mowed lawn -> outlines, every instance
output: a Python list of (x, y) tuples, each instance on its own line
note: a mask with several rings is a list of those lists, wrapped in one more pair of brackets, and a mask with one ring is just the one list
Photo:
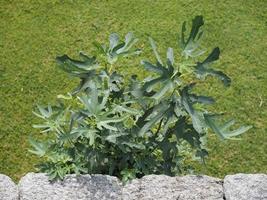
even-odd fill
[(210, 51), (214, 47), (219, 46), (221, 50), (221, 58), (216, 67), (225, 71), (232, 79), (232, 87), (225, 89), (217, 79), (210, 79), (209, 83), (199, 87), (202, 94), (216, 96), (217, 104), (208, 108), (226, 113), (226, 118), (235, 117), (240, 124), (254, 125), (252, 129), (242, 136), (242, 140), (234, 141), (220, 141), (214, 134), (210, 135), (209, 145), (210, 153), (206, 168), (196, 164), (197, 172), (219, 177), (229, 174), (240, 172), (249, 173), (267, 173), (267, 32), (267, 8), (266, 1), (260, 0), (203, 1), (183, 0), (40, 0), (1, 0), (0, 5), (0, 173), (8, 175), (16, 181), (27, 172), (34, 171), (34, 166), (39, 160), (28, 152), (29, 145), (28, 140), (29, 135), (40, 137), (38, 131), (31, 127), (37, 120), (31, 112), (37, 103), (44, 104), (55, 101), (57, 94), (64, 94), (72, 89), (78, 81), (71, 79), (57, 68), (54, 58), (58, 55), (67, 54), (72, 57), (76, 57), (79, 51), (83, 51), (90, 55), (94, 52), (92, 41), (106, 42), (110, 33), (116, 32), (123, 36), (129, 31), (133, 31), (140, 40), (137, 46), (145, 49), (142, 55), (135, 59), (128, 59), (117, 69), (126, 72), (134, 72), (142, 74), (142, 67), (139, 63), (141, 59), (148, 57), (152, 59), (152, 52), (146, 37), (150, 35), (154, 38), (160, 48), (160, 52), (165, 55), (165, 50), (170, 46), (175, 48), (175, 56), (179, 56), (177, 41), (177, 36), (181, 29), (182, 22), (186, 20), (190, 22), (195, 15), (203, 15), (205, 20), (205, 37), (203, 45)]

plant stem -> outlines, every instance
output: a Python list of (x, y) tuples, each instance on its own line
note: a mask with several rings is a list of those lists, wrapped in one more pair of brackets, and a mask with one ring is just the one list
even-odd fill
[(111, 65), (108, 72), (111, 73), (111, 72), (113, 68), (113, 64), (111, 64)]

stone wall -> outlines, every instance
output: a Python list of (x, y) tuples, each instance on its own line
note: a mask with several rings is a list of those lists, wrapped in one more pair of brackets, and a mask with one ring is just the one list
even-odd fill
[(136, 179), (124, 186), (116, 177), (105, 175), (83, 175), (79, 176), (73, 175), (69, 175), (62, 181), (50, 182), (45, 174), (39, 173), (29, 173), (21, 179), (17, 185), (8, 177), (4, 175), (0, 175), (0, 200), (106, 200), (110, 199), (119, 200), (202, 200), (267, 200), (267, 174), (244, 174), (228, 175), (223, 180), (207, 176), (195, 176), (191, 175), (179, 177), (170, 177), (163, 175), (152, 175), (146, 176), (140, 179)]

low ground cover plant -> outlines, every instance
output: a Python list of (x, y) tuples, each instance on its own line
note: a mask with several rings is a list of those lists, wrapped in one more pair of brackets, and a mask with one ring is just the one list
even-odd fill
[[(188, 167), (185, 160), (194, 158), (205, 164), (205, 158), (208, 154), (206, 144), (208, 128), (210, 129), (222, 139), (230, 139), (247, 131), (251, 126), (243, 126), (233, 130), (234, 120), (230, 120), (224, 123), (219, 119), (223, 114), (210, 113), (204, 105), (216, 103), (212, 97), (195, 94), (193, 88), (205, 81), (207, 76), (218, 77), (227, 88), (231, 84), (231, 79), (221, 71), (214, 69), (211, 65), (219, 59), (220, 50), (217, 46), (204, 60), (199, 61), (198, 58), (202, 58), (206, 52), (200, 44), (202, 38), (204, 21), (202, 16), (196, 16), (192, 21), (192, 26), (187, 38), (186, 23), (184, 22), (179, 40), (180, 52), (175, 52), (173, 48), (168, 48), (164, 60), (159, 54), (155, 43), (152, 38), (148, 38), (157, 61), (153, 62), (145, 60), (140, 61), (143, 68), (149, 72), (149, 76), (142, 80), (138, 75), (132, 74), (129, 79), (116, 71), (116, 63), (125, 57), (129, 57), (133, 59), (140, 59), (134, 55), (140, 54), (142, 50), (134, 48), (138, 41), (132, 33), (128, 33), (123, 43), (115, 32), (109, 36), (109, 46), (94, 42), (99, 54), (91, 57), (81, 52), (79, 60), (73, 59), (66, 55), (56, 57), (59, 67), (70, 75), (80, 79), (80, 83), (72, 92), (65, 95), (58, 95), (58, 105), (38, 106), (34, 114), (43, 120), (42, 124), (34, 125), (35, 128), (40, 128), (42, 133), (49, 134), (48, 139), (44, 141), (38, 141), (33, 138), (29, 139), (32, 146), (31, 152), (43, 158), (43, 162), (37, 166), (41, 172), (45, 172), (53, 179), (58, 178), (62, 179), (67, 174), (73, 173), (80, 174), (104, 174), (115, 175), (124, 181), (150, 174), (164, 174), (172, 176), (188, 172)], [(179, 55), (179, 59), (175, 59), (175, 55)]]

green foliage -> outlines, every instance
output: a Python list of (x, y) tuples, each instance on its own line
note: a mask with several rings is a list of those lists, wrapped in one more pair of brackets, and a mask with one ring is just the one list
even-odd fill
[[(206, 148), (207, 132), (210, 127), (221, 139), (227, 139), (240, 135), (251, 127), (242, 127), (236, 130), (228, 130), (233, 123), (233, 119), (221, 126), (214, 117), (219, 115), (208, 112), (204, 106), (215, 102), (212, 97), (194, 94), (192, 90), (196, 83), (187, 81), (189, 76), (194, 75), (204, 82), (207, 75), (215, 76), (222, 80), (225, 86), (230, 86), (230, 78), (222, 72), (212, 68), (211, 64), (219, 58), (219, 48), (215, 48), (203, 62), (195, 62), (196, 57), (203, 54), (199, 42), (202, 35), (202, 26), (204, 22), (202, 16), (198, 16), (193, 20), (191, 31), (186, 40), (186, 25), (183, 23), (181, 39), (181, 62), (175, 62), (174, 51), (171, 47), (167, 49), (166, 63), (162, 61), (153, 39), (149, 38), (156, 60), (155, 64), (146, 60), (140, 61), (146, 71), (150, 71), (152, 76), (139, 80), (137, 75), (132, 74), (130, 81), (113, 69), (120, 56), (129, 57), (140, 53), (139, 49), (131, 50), (137, 41), (131, 32), (125, 36), (125, 42), (120, 42), (117, 34), (111, 34), (109, 40), (109, 46), (95, 43), (104, 61), (100, 63), (96, 57), (90, 57), (80, 52), (81, 60), (75, 60), (65, 55), (57, 57), (60, 68), (72, 76), (80, 78), (80, 85), (68, 96), (59, 95), (59, 105), (44, 107), (38, 106), (38, 111), (33, 113), (42, 119), (45, 123), (33, 126), (50, 135), (48, 142), (40, 142), (30, 139), (33, 148), (32, 153), (44, 158), (44, 162), (38, 166), (40, 171), (48, 173), (51, 179), (62, 178), (69, 173), (97, 173), (115, 175), (125, 181), (148, 174), (166, 174), (172, 176), (183, 173), (187, 173), (186, 158), (191, 157), (197, 158), (203, 163), (208, 153)], [(191, 58), (193, 64), (185, 65), (189, 60)]]
[(95, 47), (99, 50), (99, 53), (105, 56), (106, 56), (107, 60), (108, 63), (111, 64), (115, 63), (117, 61), (118, 57), (123, 57), (136, 54), (137, 55), (142, 52), (138, 49), (133, 50), (131, 49), (133, 46), (138, 40), (136, 37), (135, 39), (133, 33), (129, 32), (125, 37), (125, 41), (120, 43), (118, 34), (116, 33), (112, 33), (109, 38), (109, 47), (103, 44), (99, 44), (98, 42), (94, 42)]

